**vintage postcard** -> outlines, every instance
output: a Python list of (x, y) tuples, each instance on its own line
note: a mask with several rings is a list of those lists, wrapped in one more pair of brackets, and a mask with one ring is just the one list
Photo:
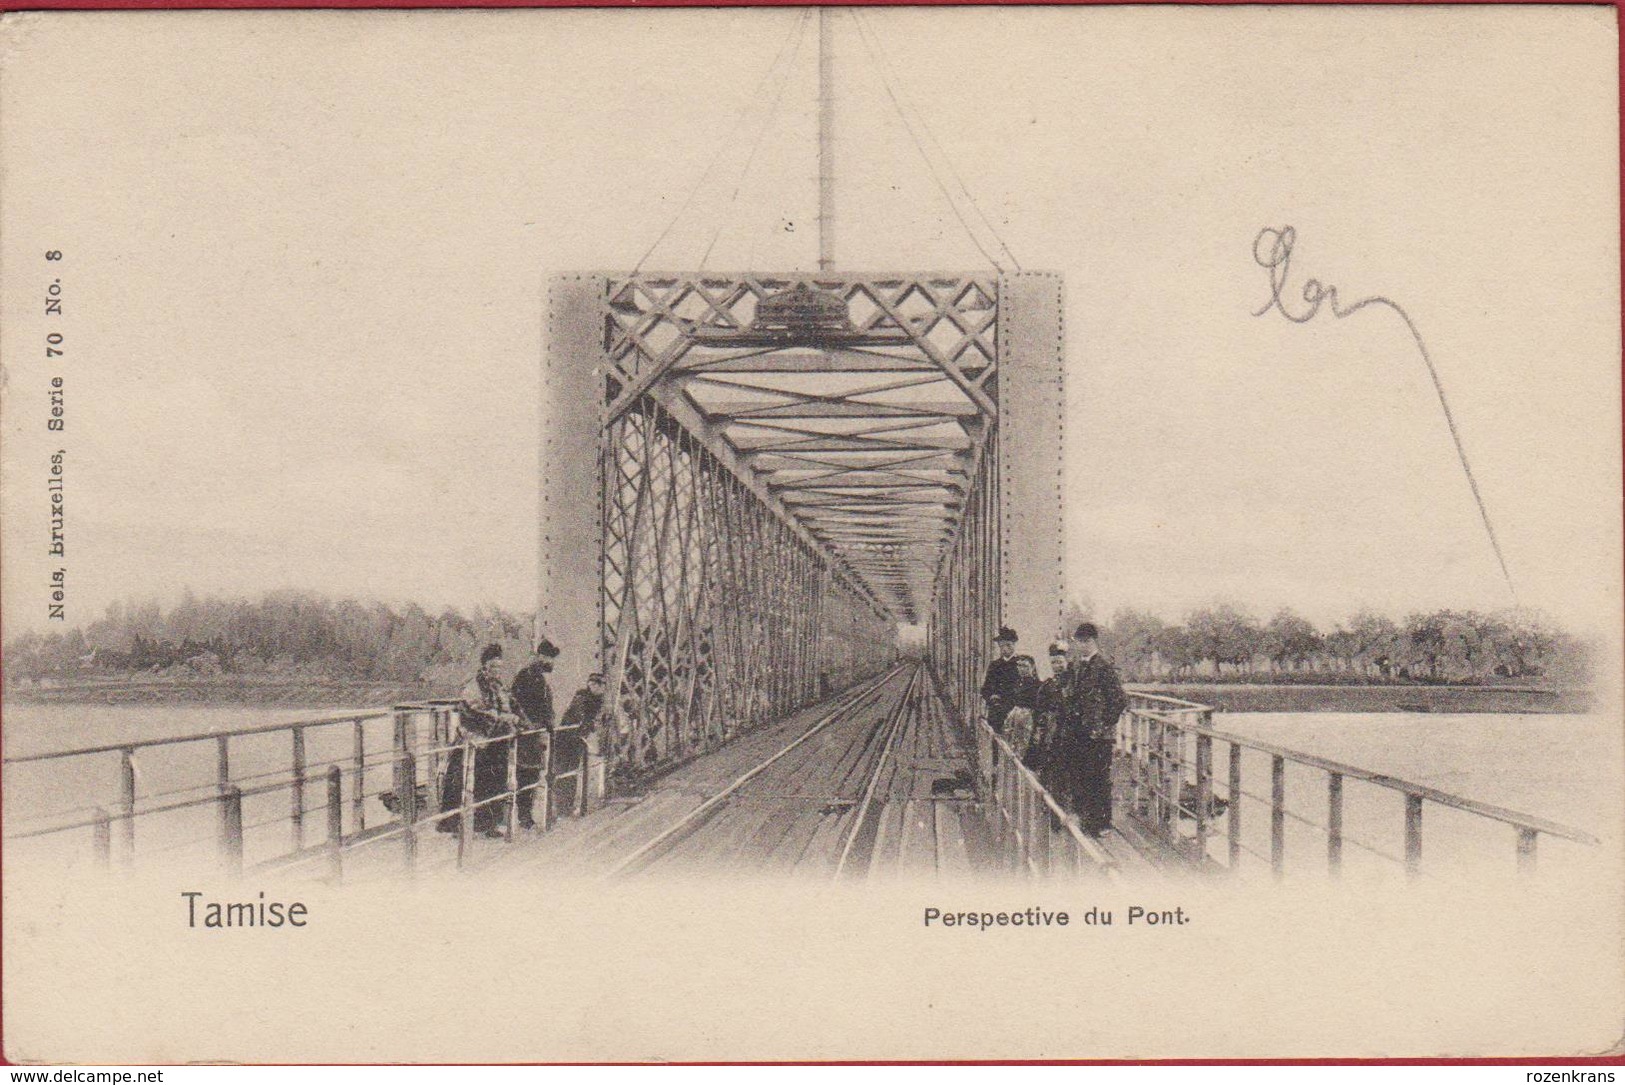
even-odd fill
[(1093, 7), (11, 13), (0, 20), (0, 354), (3, 358), (3, 1034), (7, 1060), (39, 1063), (1547, 1057), (1615, 1052), (1625, 1030), (1618, 37), (1613, 9), (1581, 6)]

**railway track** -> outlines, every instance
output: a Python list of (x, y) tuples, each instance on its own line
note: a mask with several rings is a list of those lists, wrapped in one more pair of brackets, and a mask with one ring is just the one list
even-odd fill
[[(896, 832), (888, 833), (887, 813), (902, 787), (906, 792), (920, 751), (943, 754), (935, 761), (945, 763), (954, 755), (942, 736), (922, 732), (922, 724), (943, 725), (929, 709), (927, 673), (918, 665), (904, 664), (842, 697), (800, 734), (744, 770), (686, 814), (620, 861), (613, 874), (630, 877), (651, 871), (716, 868), (828, 878), (864, 876), (874, 864), (877, 844), (896, 843)], [(956, 810), (942, 829), (964, 856), (964, 835)], [(930, 844), (934, 849), (938, 835), (933, 821)], [(922, 802), (932, 808), (928, 786)]]

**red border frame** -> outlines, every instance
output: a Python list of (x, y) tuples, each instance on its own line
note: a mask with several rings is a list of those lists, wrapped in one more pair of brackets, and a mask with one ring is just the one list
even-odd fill
[[(926, 0), (846, 0), (838, 5), (824, 0), (499, 0), (300, 0), (0, 0), (0, 12), (31, 11), (181, 10), (386, 10), (459, 9), (768, 7), (811, 6), (1065, 6), (1120, 5), (1167, 6), (1361, 5), (1494, 6), (1501, 4), (1614, 7), (1617, 32), (1625, 23), (1625, 0), (1309, 0), (1180, 0), (1174, 5), (1151, 0)], [(1625, 1035), (1624, 1031), (1612, 1053), (1594, 1056), (1507, 1058), (1359, 1058), (1249, 1059), (844, 1060), (604, 1062), (380, 1063), (268, 1063), (247, 1065), (287, 1066), (412, 1065), (437, 1066), (752, 1066), (1423, 1066), (1625, 1066)], [(1621, 177), (1625, 177), (1625, 48), (1618, 51)], [(1625, 188), (1620, 193), (1621, 251), (1625, 253)], [(3, 1019), (0, 1015), (0, 1066), (16, 1066), (4, 1054)], [(1625, 299), (1625, 258), (1621, 261), (1621, 292)], [(1622, 426), (1621, 451), (1625, 456), (1625, 430)], [(1621, 374), (1625, 384), (1625, 357), (1622, 353)], [(153, 1066), (193, 1065), (182, 1063), (158, 1063)], [(1622, 413), (1625, 409), (1625, 391), (1622, 387)]]

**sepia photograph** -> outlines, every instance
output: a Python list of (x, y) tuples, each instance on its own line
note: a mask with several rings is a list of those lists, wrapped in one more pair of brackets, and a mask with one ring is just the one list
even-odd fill
[(1625, 760), (1618, 33), (1612, 8), (1561, 5), (1319, 6), (1176, 6), (10, 12), (0, 17), (0, 743), (3, 1057), (13, 1063), (1098, 1060), (1617, 1057), (1625, 1040)]

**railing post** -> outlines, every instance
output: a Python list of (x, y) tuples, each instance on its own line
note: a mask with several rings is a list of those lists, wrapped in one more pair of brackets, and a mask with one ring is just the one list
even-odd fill
[(475, 759), (477, 749), (471, 737), (466, 737), (461, 745), (462, 753), (462, 777), (459, 795), (460, 820), (456, 856), (456, 869), (464, 869), (467, 853), (472, 842), (475, 810), (472, 805), (474, 801)]
[(435, 794), (439, 794), (442, 759), (442, 749), (449, 744), (453, 730), (449, 725), (452, 717), (452, 708), (450, 703), (442, 701), (430, 701), (430, 747), (427, 764), (428, 782), (431, 789)]
[(393, 716), (393, 758), (394, 774), (393, 789), (397, 795), (404, 794), (403, 784), (406, 768), (405, 756), (410, 750), (407, 739), (407, 727), (411, 708), (405, 705), (395, 705), (392, 710)]
[(217, 737), (217, 788), (222, 794), (231, 782), (230, 773), (229, 736), (223, 734)]
[(1519, 827), (1517, 841), (1517, 869), (1520, 874), (1532, 874), (1536, 867), (1536, 863), (1538, 832), (1533, 829)]
[(1271, 837), (1271, 859), (1272, 871), (1277, 878), (1281, 877), (1284, 871), (1285, 788), (1285, 763), (1282, 755), (1273, 755), (1272, 760)]
[(1147, 717), (1145, 724), (1145, 745), (1146, 817), (1152, 824), (1160, 824), (1162, 819), (1160, 784), (1161, 773), (1160, 726), (1155, 717)]
[(1328, 869), (1333, 877), (1339, 876), (1341, 871), (1343, 844), (1343, 812), (1344, 778), (1341, 773), (1333, 772), (1328, 774), (1328, 830), (1327, 847)]
[(1011, 757), (1010, 771), (1014, 785), (1020, 798), (1022, 847), (1021, 851), (1024, 876), (1032, 876), (1035, 864), (1035, 841), (1032, 830), (1034, 797), (1026, 786), (1018, 766)]
[(995, 746), (995, 757), (998, 762), (997, 770), (1008, 832), (1008, 852), (1006, 859), (1012, 873), (1019, 873), (1022, 865), (1021, 856), (1020, 804), (1018, 795), (1011, 791), (1008, 768)]
[(1138, 710), (1132, 707), (1128, 711), (1127, 738), (1126, 742), (1129, 770), (1129, 803), (1131, 811), (1138, 815), (1141, 792), (1140, 769), (1140, 752), (1139, 735), (1141, 720)]
[(1207, 863), (1207, 849), (1209, 829), (1209, 815), (1212, 804), (1212, 738), (1206, 734), (1198, 734), (1196, 741), (1196, 764), (1197, 786), (1196, 809), (1196, 856), (1199, 866)]
[(400, 812), (400, 820), (402, 825), (403, 859), (404, 866), (409, 874), (415, 867), (417, 848), (416, 834), (418, 817), (415, 763), (412, 753), (408, 750), (402, 752), (397, 767), (397, 808)]
[(1184, 732), (1170, 721), (1164, 721), (1164, 788), (1166, 797), (1165, 822), (1164, 831), (1167, 842), (1171, 845), (1177, 845), (1180, 837), (1179, 821), (1181, 804), (1180, 795), (1183, 779), (1183, 746)]
[(135, 835), (136, 790), (134, 758), (135, 752), (133, 747), (126, 747), (121, 750), (121, 764), (120, 771), (123, 850), (122, 863), (126, 868), (132, 867), (134, 862)]
[(241, 788), (229, 784), (222, 795), (224, 829), (222, 858), (224, 870), (229, 876), (238, 877), (242, 874), (244, 853), (242, 795)]
[(1239, 869), (1242, 850), (1242, 749), (1239, 744), (1232, 742), (1229, 749), (1228, 762), (1228, 794), (1229, 802), (1226, 813), (1227, 823), (1228, 863), (1231, 871)]
[(1034, 811), (1034, 830), (1037, 849), (1037, 861), (1040, 876), (1049, 877), (1054, 866), (1053, 845), (1051, 826), (1051, 814), (1035, 775), (1026, 775), (1024, 771), (1024, 777), (1031, 792)]
[(95, 809), (95, 822), (93, 828), (93, 849), (97, 865), (105, 871), (111, 868), (111, 817), (105, 808), (98, 805)]
[(1003, 780), (993, 762), (991, 742), (987, 742), (982, 728), (977, 731), (990, 753), (983, 762), (986, 768), (986, 787), (993, 817), (993, 841), (994, 859), (1004, 865), (1009, 859), (1009, 843), (1006, 839), (1006, 834)]
[[(509, 795), (505, 811), (505, 840), (511, 844), (516, 840), (518, 825), (518, 770), (517, 759), (518, 751), (517, 740), (518, 736), (517, 732), (507, 740), (508, 754), (506, 768), (506, 789)], [(578, 778), (578, 788), (581, 781)]]
[(333, 885), (342, 882), (343, 806), (342, 771), (338, 765), (331, 765), (327, 774), (327, 843), (329, 850), (329, 872)]
[(294, 852), (302, 851), (304, 845), (304, 789), (306, 769), (306, 751), (303, 727), (295, 727), (291, 729), (292, 741), (292, 783), (290, 805), (292, 843)]
[(366, 796), (365, 775), (366, 771), (365, 730), (365, 721), (357, 718), (353, 724), (353, 783), (352, 816), (354, 831), (359, 832), (365, 830), (365, 800)]
[(1412, 877), (1420, 875), (1422, 848), (1422, 813), (1423, 799), (1421, 795), (1406, 793), (1405, 798), (1405, 863), (1407, 874)]
[(540, 831), (548, 831), (552, 825), (552, 815), (550, 781), (552, 771), (553, 743), (551, 734), (544, 729), (538, 736), (541, 766), (537, 781), (533, 786), (532, 799), (533, 819)]

